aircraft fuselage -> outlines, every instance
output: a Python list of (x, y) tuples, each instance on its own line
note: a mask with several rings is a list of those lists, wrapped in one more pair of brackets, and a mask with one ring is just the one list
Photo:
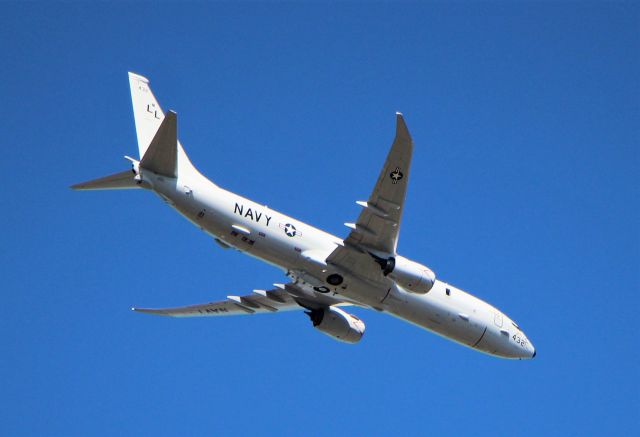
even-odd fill
[(189, 173), (184, 177), (170, 178), (140, 169), (143, 188), (150, 188), (191, 222), (213, 237), (224, 247), (232, 247), (282, 269), (299, 288), (319, 299), (344, 301), (390, 314), (464, 345), (489, 354), (509, 358), (532, 358), (536, 350), (522, 331), (511, 319), (491, 305), (464, 291), (437, 279), (427, 294), (418, 294), (407, 291), (388, 278), (379, 279), (363, 278), (353, 272), (338, 271), (344, 281), (335, 287), (324, 280), (335, 268), (324, 261), (333, 250), (344, 243), (340, 238), (221, 188), (199, 173)]

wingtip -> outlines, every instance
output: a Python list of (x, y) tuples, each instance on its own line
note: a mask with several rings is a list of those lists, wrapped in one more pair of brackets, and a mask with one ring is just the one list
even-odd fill
[(162, 315), (163, 314), (162, 310), (147, 308), (130, 307), (132, 308), (130, 309), (134, 312), (149, 314), (158, 314)]
[(131, 307), (131, 311), (135, 312), (146, 313), (154, 313), (158, 310), (150, 308), (147, 308)]
[(84, 191), (92, 188), (86, 183), (88, 182), (80, 182), (82, 183), (77, 183), (69, 186), (69, 188), (75, 191)]
[(146, 308), (142, 308), (132, 307), (131, 310), (135, 312), (147, 314), (157, 315), (164, 316), (172, 316), (172, 314), (167, 310), (169, 309)]
[(402, 113), (398, 112), (396, 112), (397, 121), (396, 126), (396, 136), (399, 137), (411, 140), (411, 136), (408, 129)]

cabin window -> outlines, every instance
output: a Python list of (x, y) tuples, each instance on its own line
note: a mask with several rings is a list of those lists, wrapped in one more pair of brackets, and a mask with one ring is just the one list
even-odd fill
[(446, 288), (446, 295), (449, 296), (450, 296), (451, 292), (449, 288)]

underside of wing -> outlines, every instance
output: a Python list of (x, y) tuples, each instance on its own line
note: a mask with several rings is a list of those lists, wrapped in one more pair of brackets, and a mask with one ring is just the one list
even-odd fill
[(398, 241), (400, 224), (406, 195), (413, 149), (413, 143), (401, 113), (397, 113), (395, 138), (373, 190), (367, 201), (360, 201), (356, 202), (363, 208), (356, 223), (345, 223), (351, 230), (348, 236), (344, 241), (344, 246), (337, 247), (327, 259), (329, 263), (374, 279), (381, 275), (380, 270), (371, 255), (377, 256), (380, 260), (395, 257)]
[(150, 308), (131, 308), (135, 311), (145, 313), (168, 316), (179, 317), (225, 316), (264, 313), (269, 313), (281, 311), (300, 310), (305, 309), (293, 299), (290, 294), (283, 290), (277, 289), (272, 290), (254, 290), (254, 294), (246, 296), (228, 296), (227, 300), (179, 307), (154, 309)]
[(275, 284), (278, 288), (270, 290), (254, 290), (253, 294), (244, 296), (227, 296), (226, 300), (186, 306), (167, 308), (132, 308), (133, 311), (151, 314), (176, 317), (192, 317), (225, 316), (268, 313), (274, 313), (282, 311), (303, 310), (312, 310), (336, 306), (346, 306), (348, 303), (321, 295), (317, 298), (293, 284)]
[(395, 255), (396, 251), (400, 225), (409, 177), (413, 147), (413, 143), (401, 113), (397, 113), (396, 135), (383, 167), (372, 192), (368, 200), (356, 202), (363, 208), (356, 222), (345, 224), (352, 229), (345, 242), (348, 245), (357, 246), (363, 249), (390, 255)]

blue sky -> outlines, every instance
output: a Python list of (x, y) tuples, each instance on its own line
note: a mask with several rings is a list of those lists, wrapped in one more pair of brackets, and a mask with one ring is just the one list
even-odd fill
[[(428, 434), (433, 435), (624, 435), (637, 428), (639, 410), (637, 315), (640, 301), (640, 253), (638, 176), (640, 127), (640, 8), (637, 3), (474, 3), (191, 4), (4, 4), (0, 20), (0, 131), (4, 147), (0, 167), (4, 182), (1, 222), (2, 304), (0, 308), (0, 434), (13, 436), (216, 435)], [(395, 110), (403, 111), (416, 146), (399, 250), (431, 267), (438, 276), (496, 305), (520, 323), (539, 350), (535, 361), (506, 361), (472, 351), (380, 313), (354, 310), (368, 325), (363, 342), (354, 346), (337, 343), (315, 331), (302, 313), (240, 318), (176, 320), (133, 314), (131, 305), (164, 306), (206, 302), (285, 280), (278, 270), (235, 252), (224, 251), (148, 192), (71, 192), (70, 184), (128, 168), (121, 156), (137, 152), (127, 78), (128, 70), (146, 75), (163, 107), (178, 111), (181, 140), (194, 163), (216, 183), (336, 234), (347, 235), (342, 223), (357, 217), (355, 201), (367, 197), (392, 140)]]

